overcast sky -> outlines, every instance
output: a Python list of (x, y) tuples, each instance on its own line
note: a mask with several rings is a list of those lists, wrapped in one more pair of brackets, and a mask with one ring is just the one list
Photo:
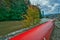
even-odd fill
[[(41, 6), (39, 6), (41, 10), (43, 10), (45, 14), (48, 14), (59, 13), (60, 9), (60, 0), (30, 0), (32, 5), (36, 5), (39, 4)], [(58, 10), (59, 10), (59, 11), (58, 12)]]

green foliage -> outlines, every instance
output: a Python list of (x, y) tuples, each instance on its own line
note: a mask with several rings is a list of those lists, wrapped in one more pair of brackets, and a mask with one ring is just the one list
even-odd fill
[(1, 6), (0, 4), (0, 21), (7, 20), (21, 20), (25, 18), (21, 17), (26, 13), (27, 6), (26, 5), (24, 1), (25, 0), (4, 0), (0, 2)]

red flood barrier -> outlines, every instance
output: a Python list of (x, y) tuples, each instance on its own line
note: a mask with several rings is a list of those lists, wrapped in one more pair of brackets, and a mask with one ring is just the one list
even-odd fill
[(53, 20), (51, 20), (43, 24), (36, 26), (36, 27), (24, 32), (21, 34), (19, 34), (15, 36), (8, 40), (50, 40), (50, 37), (54, 27), (54, 23)]

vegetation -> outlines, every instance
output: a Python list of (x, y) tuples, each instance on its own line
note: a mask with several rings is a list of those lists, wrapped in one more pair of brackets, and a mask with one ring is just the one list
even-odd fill
[[(4, 35), (9, 33), (20, 29), (23, 28), (29, 27), (39, 23), (41, 18), (41, 14), (40, 9), (36, 6), (32, 5), (31, 6), (29, 2), (29, 4), (25, 4), (26, 0), (7, 0), (9, 1), (5, 0), (0, 2), (3, 2), (1, 3), (0, 12), (0, 21), (4, 21), (5, 22), (0, 22), (0, 35)], [(6, 21), (8, 20), (21, 20), (19, 21)], [(24, 20), (23, 21), (23, 19), (24, 19)]]
[(33, 22), (37, 23), (35, 22), (40, 21), (39, 15), (40, 17), (39, 13), (40, 13), (38, 8), (36, 6), (30, 5), (29, 7), (28, 5), (27, 14), (27, 18), (30, 22), (35, 23)]
[(25, 18), (21, 17), (25, 14), (27, 7), (24, 1), (25, 0), (1, 0), (0, 3), (1, 4), (0, 7), (0, 21), (7, 20), (21, 20)]

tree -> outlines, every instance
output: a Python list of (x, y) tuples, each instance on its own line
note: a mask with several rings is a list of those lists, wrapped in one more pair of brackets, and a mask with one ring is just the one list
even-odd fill
[(0, 13), (1, 17), (0, 15), (0, 20), (19, 20), (24, 19), (20, 16), (23, 16), (26, 12), (27, 7), (24, 0), (2, 0), (0, 3), (1, 4), (0, 7)]

